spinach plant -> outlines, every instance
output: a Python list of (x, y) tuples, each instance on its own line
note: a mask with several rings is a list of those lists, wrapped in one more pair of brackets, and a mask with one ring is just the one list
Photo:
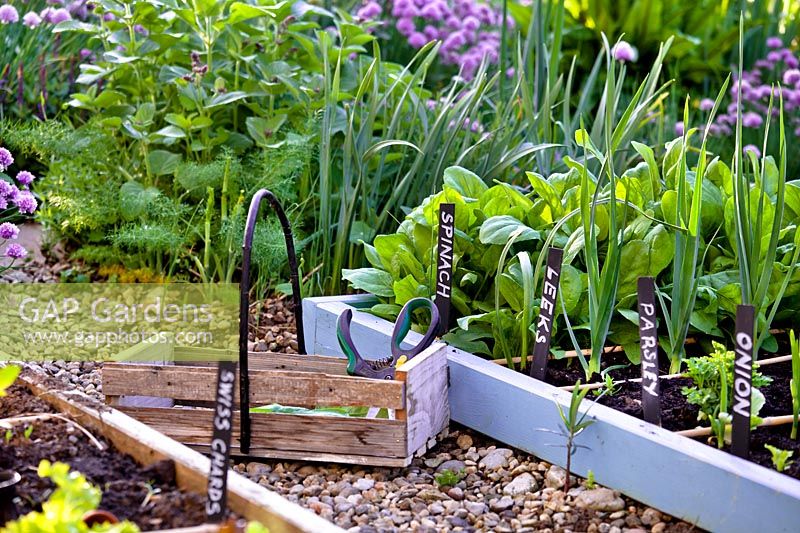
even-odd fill
[[(705, 357), (695, 357), (686, 359), (687, 368), (685, 375), (693, 380), (693, 385), (683, 387), (682, 393), (690, 404), (699, 406), (699, 420), (708, 420), (715, 435), (718, 447), (722, 448), (728, 437), (732, 415), (728, 412), (729, 400), (733, 395), (735, 352), (727, 350), (721, 343), (712, 342), (715, 351)], [(754, 364), (752, 380), (751, 426), (755, 427), (762, 421), (757, 415), (766, 402), (764, 395), (759, 389), (771, 383), (772, 379), (762, 375)]]

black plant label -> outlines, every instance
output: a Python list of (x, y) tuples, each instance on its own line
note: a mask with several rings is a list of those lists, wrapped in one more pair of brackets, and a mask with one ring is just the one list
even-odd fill
[(444, 334), (449, 330), (450, 324), (454, 249), (455, 215), (455, 203), (441, 203), (439, 211), (439, 224), (437, 254), (436, 291), (434, 300), (439, 313), (440, 319), (439, 333)]
[(544, 381), (546, 376), (548, 359), (551, 342), (553, 326), (553, 320), (556, 308), (558, 290), (563, 258), (563, 249), (551, 247), (548, 252), (547, 262), (543, 282), (543, 288), (533, 353), (533, 360), (530, 370), (530, 375), (535, 378)]
[(736, 314), (735, 353), (733, 397), (732, 445), (731, 450), (733, 454), (746, 459), (749, 455), (752, 385), (752, 376), (754, 349), (754, 338), (755, 308), (751, 305), (738, 305)]
[(206, 513), (207, 518), (210, 523), (220, 523), (225, 519), (227, 511), (227, 478), (232, 436), (234, 403), (234, 394), (237, 362), (231, 361), (220, 361), (218, 368), (217, 387), (213, 423), (213, 434), (210, 449), (210, 470), (208, 478)]
[(640, 346), (641, 352), (642, 404), (645, 421), (661, 426), (660, 395), (658, 373), (659, 369), (658, 356), (657, 323), (655, 295), (655, 285), (653, 277), (639, 277), (638, 282), (638, 305)]

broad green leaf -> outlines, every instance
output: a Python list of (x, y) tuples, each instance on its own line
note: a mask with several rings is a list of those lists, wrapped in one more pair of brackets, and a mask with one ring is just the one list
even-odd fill
[(6, 396), (6, 391), (14, 382), (17, 378), (21, 370), (20, 367), (13, 365), (8, 365), (0, 369), (0, 397)]
[(562, 300), (567, 314), (571, 315), (577, 308), (585, 289), (581, 272), (576, 268), (568, 264), (563, 264), (562, 269), (559, 286), (559, 290), (562, 296), (558, 299), (560, 308)]
[(650, 262), (648, 275), (655, 277), (663, 271), (668, 266), (672, 263), (675, 252), (675, 241), (672, 234), (661, 224), (657, 224), (645, 237), (645, 241), (649, 248), (649, 258)]
[(152, 187), (145, 188), (141, 183), (134, 181), (129, 181), (121, 186), (119, 193), (120, 213), (125, 220), (133, 220), (139, 218), (147, 212), (152, 202), (161, 195), (160, 191), (156, 188)]
[[(650, 248), (645, 241), (636, 239), (625, 243), (621, 251), (621, 267), (619, 275), (619, 284), (617, 293), (620, 298), (636, 292), (637, 288), (638, 278), (649, 274), (649, 266)], [(612, 302), (609, 302), (603, 305), (608, 305)]]
[(148, 156), (149, 169), (152, 174), (157, 176), (164, 175), (173, 174), (177, 168), (182, 159), (181, 155), (162, 150), (153, 150)]
[(388, 272), (373, 268), (362, 268), (353, 270), (347, 269), (342, 270), (342, 277), (349, 282), (353, 289), (362, 290), (380, 297), (393, 297), (394, 293), (392, 276)]
[(456, 166), (446, 168), (444, 172), (443, 182), (444, 186), (454, 189), (464, 197), (476, 199), (480, 198), (489, 188), (480, 177), (469, 170)]
[(525, 225), (517, 219), (511, 216), (504, 215), (491, 217), (481, 225), (479, 236), (480, 242), (484, 244), (505, 245), (512, 233), (522, 228), (521, 234), (517, 237), (516, 241), (521, 242), (531, 240), (537, 240), (541, 239), (541, 234)]
[(428, 287), (419, 283), (413, 276), (409, 275), (402, 279), (393, 283), (393, 290), (396, 304), (402, 306), (410, 300), (417, 297), (428, 297), (430, 296)]

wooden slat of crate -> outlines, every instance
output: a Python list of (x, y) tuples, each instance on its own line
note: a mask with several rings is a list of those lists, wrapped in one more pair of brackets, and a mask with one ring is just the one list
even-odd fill
[(398, 412), (398, 418), (405, 418), (407, 423), (407, 454), (411, 455), (426, 445), (427, 440), (445, 430), (449, 426), (448, 374), (446, 346), (436, 342), (420, 354), (403, 365), (396, 371), (396, 379), (406, 384), (406, 410)]
[[(270, 352), (249, 352), (249, 361), (250, 369), (257, 370), (290, 370), (316, 372), (321, 372), (334, 375), (347, 375), (347, 360), (341, 357), (312, 355), (287, 354)], [(174, 351), (174, 356), (177, 365), (200, 366), (215, 366), (220, 357), (218, 351), (214, 352), (198, 348), (175, 346)]]
[[(370, 379), (348, 376), (333, 376), (320, 373), (279, 370), (250, 370), (250, 400), (252, 405), (277, 403), (293, 406), (364, 406), (403, 409), (405, 405), (404, 384), (396, 381)], [(119, 396), (132, 394), (164, 397), (180, 401), (215, 401), (216, 369), (208, 367), (170, 366), (161, 366), (145, 364), (119, 364), (107, 363), (103, 369), (103, 391), (108, 396)]]
[[(252, 413), (252, 438), (250, 455), (260, 456), (262, 450), (272, 450), (277, 457), (286, 457), (285, 452), (303, 453), (306, 458), (320, 460), (316, 454), (345, 455), (406, 459), (406, 425), (404, 421), (394, 420), (259, 413)], [(140, 421), (182, 443), (193, 446), (205, 446), (210, 443), (212, 435), (212, 411), (207, 409), (151, 408), (124, 407), (120, 409)], [(233, 443), (239, 441), (239, 418), (237, 412), (234, 417)], [(234, 453), (238, 453), (238, 445), (231, 447)]]

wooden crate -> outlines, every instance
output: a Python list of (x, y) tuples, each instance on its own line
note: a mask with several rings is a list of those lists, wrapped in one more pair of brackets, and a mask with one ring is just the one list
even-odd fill
[[(248, 455), (255, 457), (390, 466), (407, 466), (418, 451), (424, 451), (428, 440), (447, 429), (449, 423), (448, 374), (445, 344), (436, 343), (397, 369), (395, 380), (379, 380), (347, 376), (345, 359), (325, 356), (249, 353), (250, 405), (255, 407), (274, 403), (297, 407), (368, 406), (395, 410), (395, 419), (357, 418), (269, 413), (251, 413), (252, 439)], [(105, 364), (103, 370), (103, 391), (109, 404), (180, 442), (200, 451), (208, 451), (212, 430), (211, 402), (215, 400), (216, 364), (192, 363), (158, 364), (128, 362)], [(133, 406), (119, 399), (126, 396), (171, 398), (172, 407)], [(239, 454), (238, 411), (235, 415), (232, 454)], [(175, 357), (191, 355), (192, 349), (175, 347)], [(198, 360), (202, 360), (202, 352), (197, 352)], [(238, 399), (238, 375), (235, 395)]]

